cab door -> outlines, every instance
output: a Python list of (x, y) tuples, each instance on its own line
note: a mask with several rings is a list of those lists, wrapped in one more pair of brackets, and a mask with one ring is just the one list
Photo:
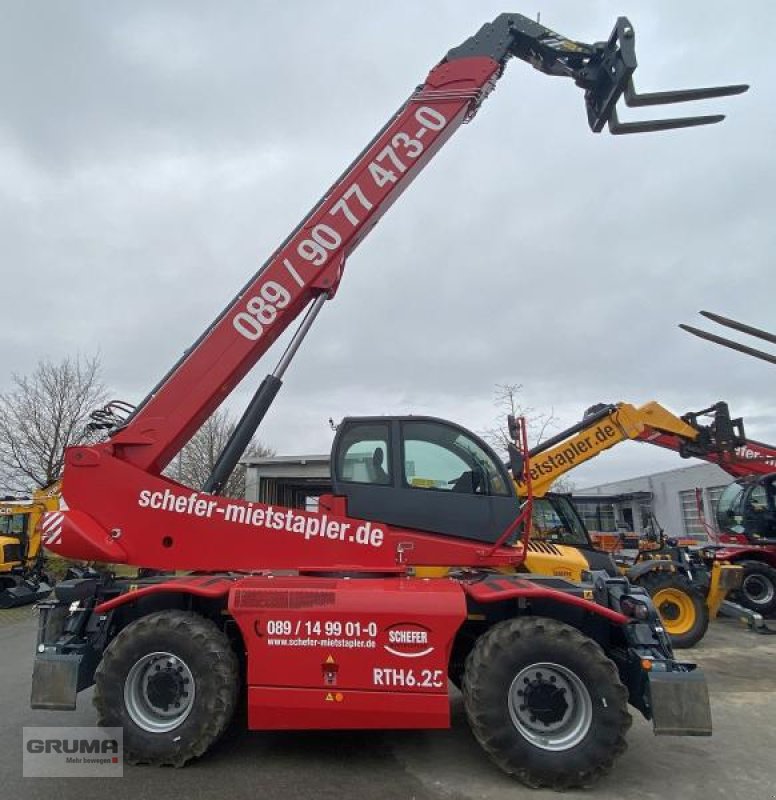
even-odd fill
[(519, 513), (519, 504), (512, 481), (506, 469), (489, 446), (466, 429), (447, 421), (428, 417), (403, 417), (399, 418), (352, 418), (343, 420), (334, 443), (333, 462), (334, 491), (348, 498), (348, 513), (352, 516), (407, 528), (486, 542), (495, 542)]

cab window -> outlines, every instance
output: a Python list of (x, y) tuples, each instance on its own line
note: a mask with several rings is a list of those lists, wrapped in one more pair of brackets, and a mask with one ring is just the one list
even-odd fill
[(722, 528), (731, 527), (736, 523), (740, 523), (742, 511), (742, 502), (744, 494), (744, 487), (740, 484), (735, 482), (730, 484), (725, 488), (720, 496), (717, 509), (717, 516), (719, 523)]
[(427, 421), (402, 423), (403, 453), (403, 478), (406, 485), (416, 489), (488, 495), (509, 495), (503, 475), (490, 455), (479, 444), (457, 429), (449, 426)]
[(748, 505), (753, 512), (764, 512), (767, 508), (767, 499), (766, 490), (763, 485), (755, 485), (752, 489), (748, 499)]
[(391, 483), (389, 454), (390, 426), (386, 423), (366, 423), (353, 425), (345, 432), (338, 451), (337, 474), (340, 480), (347, 482), (378, 485), (387, 485)]
[(0, 534), (11, 535), (24, 535), (26, 532), (28, 514), (8, 514), (0, 515)]
[(548, 498), (535, 498), (533, 502), (531, 538), (570, 546), (587, 547), (590, 543), (585, 530), (577, 517), (563, 508), (563, 504), (559, 502), (558, 506), (554, 506)]

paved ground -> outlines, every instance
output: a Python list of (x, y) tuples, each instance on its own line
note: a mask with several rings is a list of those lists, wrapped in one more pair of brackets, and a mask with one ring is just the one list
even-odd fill
[[(509, 800), (523, 797), (538, 800), (556, 796), (549, 792), (529, 790), (507, 778), (490, 765), (469, 734), (458, 698), (454, 704), (454, 727), (447, 732), (342, 733), (251, 733), (235, 730), (207, 757), (181, 770), (126, 767), (124, 780), (66, 779), (22, 779), (21, 774), (21, 738), (23, 725), (94, 724), (90, 693), (81, 695), (76, 713), (36, 712), (28, 708), (29, 685), (35, 633), (34, 621), (28, 608), (0, 613), (0, 705), (3, 723), (0, 727), (0, 794), (9, 798), (71, 800), (111, 795), (112, 800), (132, 800), (195, 797), (202, 800), (256, 796), (324, 800), (400, 798), (419, 800)], [(756, 636), (730, 621), (714, 622), (704, 642), (692, 653), (706, 670), (712, 694), (715, 734), (711, 739), (655, 738), (648, 723), (636, 718), (629, 737), (630, 748), (595, 792), (596, 799), (652, 800), (656, 798), (774, 800), (776, 790), (776, 637)], [(568, 792), (566, 798), (591, 798), (593, 792)]]

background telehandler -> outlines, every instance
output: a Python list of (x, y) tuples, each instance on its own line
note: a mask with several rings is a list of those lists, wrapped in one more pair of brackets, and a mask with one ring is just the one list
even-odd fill
[[(740, 563), (744, 570), (743, 584), (736, 596), (742, 605), (757, 614), (772, 615), (776, 612), (776, 504), (773, 500), (776, 482), (776, 448), (760, 443), (746, 443), (746, 464), (722, 464), (725, 469), (740, 479), (727, 487), (720, 500), (717, 516), (721, 547), (716, 551), (719, 556)], [(776, 363), (776, 355), (689, 325), (679, 324), (680, 328), (704, 339), (772, 364)], [(772, 344), (776, 344), (776, 334), (712, 312), (700, 311), (701, 315), (721, 325)], [(753, 620), (761, 628), (761, 621)]]
[[(569, 574), (577, 580), (582, 576), (580, 570), (603, 569), (622, 572), (631, 582), (644, 587), (651, 596), (675, 647), (690, 648), (704, 636), (710, 619), (716, 616), (725, 597), (741, 585), (742, 569), (713, 556), (702, 558), (699, 551), (681, 547), (660, 530), (655, 530), (652, 540), (641, 543), (635, 556), (613, 558), (595, 548), (584, 525), (567, 499), (553, 496), (546, 503), (537, 503), (536, 527), (524, 566), (530, 571), (548, 574)], [(655, 401), (638, 407), (625, 403), (592, 406), (581, 422), (535, 446), (530, 452), (533, 491), (537, 498), (543, 497), (558, 478), (617, 444), (633, 440), (649, 441), (650, 434), (671, 435), (681, 457), (706, 457), (711, 454), (721, 460), (746, 443), (742, 419), (731, 419), (727, 405), (720, 402), (709, 408), (677, 417)], [(527, 492), (526, 484), (518, 484), (519, 495)], [(699, 422), (705, 415), (712, 420), (706, 424)]]
[[(698, 552), (679, 546), (660, 531), (632, 557), (615, 556), (596, 546), (569, 497), (548, 491), (554, 482), (575, 468), (622, 442), (649, 438), (650, 433), (669, 434), (676, 438), (677, 449), (682, 456), (731, 453), (746, 441), (741, 419), (731, 420), (727, 404), (720, 403), (702, 411), (678, 417), (654, 401), (638, 407), (625, 403), (595, 405), (586, 412), (582, 421), (530, 449), (530, 491), (534, 497), (531, 534), (528, 540), (526, 556), (519, 569), (534, 574), (564, 577), (579, 581), (600, 569), (612, 576), (622, 574), (632, 583), (643, 587), (651, 596), (675, 647), (688, 648), (700, 641), (728, 593), (741, 585), (742, 567), (728, 565), (712, 556), (702, 560)], [(529, 484), (524, 480), (517, 483), (518, 495), (525, 499), (529, 490)], [(419, 568), (418, 575), (442, 575), (446, 570)], [(712, 421), (703, 425), (698, 419), (706, 414)]]

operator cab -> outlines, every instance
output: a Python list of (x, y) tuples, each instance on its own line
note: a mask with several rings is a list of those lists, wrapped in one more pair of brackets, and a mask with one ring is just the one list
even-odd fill
[(24, 561), (28, 546), (28, 529), (29, 513), (14, 513), (12, 514), (0, 514), (0, 564), (5, 568), (20, 565)]
[(531, 541), (546, 542), (552, 544), (587, 549), (594, 549), (594, 545), (584, 524), (568, 496), (555, 493), (549, 493), (542, 497), (534, 498), (533, 505)]
[[(598, 549), (594, 544), (584, 523), (569, 495), (551, 492), (542, 497), (534, 498), (533, 505), (531, 538), (529, 544), (545, 543), (558, 546), (575, 548), (584, 556), (590, 570), (601, 570), (614, 577), (620, 574), (612, 554)], [(542, 549), (540, 544), (537, 549)]]
[(735, 536), (744, 536), (752, 543), (759, 544), (776, 542), (776, 473), (771, 475), (743, 478), (729, 485), (721, 494), (717, 512), (717, 520), (720, 531), (724, 534)]
[(404, 416), (400, 417), (347, 417), (339, 424), (332, 448), (332, 478), (334, 494), (347, 497), (348, 514), (358, 518), (386, 523), (390, 525), (486, 542), (495, 542), (521, 512), (514, 485), (502, 462), (485, 442), (469, 431), (451, 422), (432, 417)]

